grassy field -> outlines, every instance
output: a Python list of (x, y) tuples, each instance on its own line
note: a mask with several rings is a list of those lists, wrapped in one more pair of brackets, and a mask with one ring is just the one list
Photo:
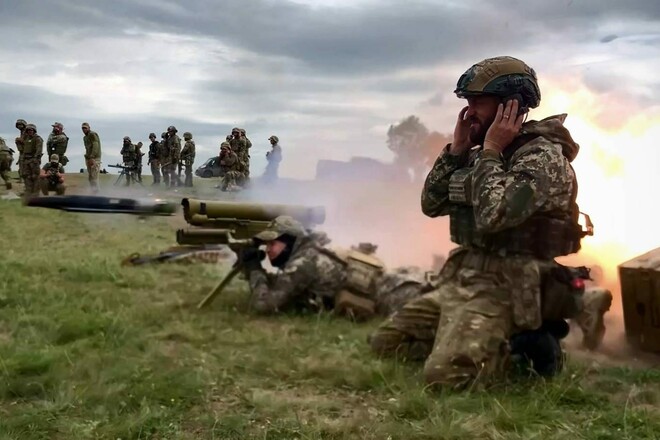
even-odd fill
[(522, 379), (485, 392), (439, 393), (424, 389), (419, 366), (375, 359), (369, 352), (365, 338), (377, 323), (357, 324), (323, 315), (261, 318), (248, 311), (245, 283), (239, 280), (207, 310), (199, 311), (194, 306), (219, 280), (226, 268), (213, 265), (120, 267), (121, 259), (134, 252), (157, 252), (175, 243), (171, 218), (140, 219), (122, 215), (84, 215), (22, 207), (19, 201), (0, 201), (0, 439), (467, 439), (660, 439), (660, 370), (601, 367), (570, 360), (567, 371), (554, 380)]

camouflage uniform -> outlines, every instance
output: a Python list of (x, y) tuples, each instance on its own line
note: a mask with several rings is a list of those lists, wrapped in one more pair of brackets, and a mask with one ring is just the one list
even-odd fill
[[(280, 272), (274, 275), (266, 273), (260, 265), (248, 268), (246, 276), (252, 293), (251, 300), (252, 306), (261, 313), (273, 313), (289, 310), (333, 310), (337, 314), (354, 316), (360, 318), (372, 317), (374, 313), (385, 316), (400, 308), (408, 301), (419, 296), (431, 287), (424, 274), (417, 269), (403, 268), (387, 273), (376, 270), (370, 274), (374, 289), (370, 298), (352, 289), (349, 279), (352, 277), (350, 264), (345, 257), (357, 251), (331, 250), (325, 247), (328, 241), (325, 234), (307, 233), (301, 224), (290, 217), (281, 216), (276, 218), (266, 230), (256, 235), (255, 240), (265, 242), (274, 240), (285, 234), (295, 238), (287, 259), (280, 263), (273, 261), (273, 265), (280, 266)], [(361, 254), (359, 258), (376, 264), (375, 269), (381, 263), (376, 259), (366, 254)], [(357, 312), (361, 308), (364, 312)]]
[(159, 159), (162, 175), (164, 185), (168, 188), (170, 180), (170, 175), (169, 166), (171, 160), (167, 142), (168, 134), (166, 131), (161, 134), (161, 140), (159, 143)]
[(13, 160), (13, 150), (8, 147), (5, 142), (3, 138), (0, 138), (0, 176), (5, 182), (6, 189), (12, 189), (12, 185), (10, 179), (9, 172), (11, 171), (11, 167)]
[(272, 183), (278, 179), (278, 172), (279, 164), (282, 159), (282, 150), (279, 144), (279, 140), (277, 136), (272, 136), (267, 139), (271, 142), (272, 147), (271, 151), (266, 153), (266, 157), (268, 162), (264, 173), (262, 179), (266, 183)]
[(570, 164), (577, 154), (579, 148), (563, 125), (565, 114), (525, 123), (518, 136), (502, 154), (476, 147), (461, 156), (449, 154), (449, 144), (429, 172), (422, 194), (422, 211), (430, 217), (449, 215), (452, 240), (461, 246), (450, 254), (439, 276), (439, 288), (408, 303), (382, 325), (370, 338), (372, 349), (381, 355), (398, 355), (410, 359), (425, 359), (424, 374), (428, 383), (460, 388), (478, 380), (487, 382), (502, 373), (508, 360), (510, 337), (523, 331), (540, 329), (543, 321), (541, 310), (542, 276), (554, 264), (553, 257), (576, 252), (582, 235), (576, 220), (574, 198), (577, 190), (574, 172)]
[[(23, 164), (21, 172), (22, 177), (25, 184), (25, 197), (29, 197), (38, 194), (39, 188), (38, 184), (40, 171), (41, 157), (43, 154), (43, 139), (37, 134), (37, 130), (35, 124), (27, 124), (22, 144), (23, 148)], [(30, 130), (34, 130), (32, 134), (29, 133)]]
[(69, 160), (65, 155), (66, 153), (69, 139), (63, 131), (63, 126), (60, 122), (56, 122), (52, 125), (53, 131), (49, 135), (46, 143), (47, 149), (47, 153), (49, 157), (53, 154), (57, 154), (60, 159), (60, 164), (65, 167)]
[(42, 172), (40, 175), (40, 187), (43, 195), (48, 195), (50, 191), (55, 191), (57, 195), (64, 195), (66, 187), (64, 184), (63, 174), (64, 176), (64, 169), (61, 163), (59, 163), (59, 156), (56, 154), (52, 154), (50, 158), (50, 162), (46, 163), (42, 168)]
[(17, 119), (15, 126), (20, 132), (19, 136), (15, 138), (15, 144), (19, 153), (18, 163), (18, 169), (19, 181), (22, 181), (22, 175), (23, 153), (23, 140), (25, 129), (27, 122), (23, 119)]
[(127, 136), (123, 138), (123, 144), (120, 153), (122, 157), (123, 165), (128, 168), (124, 171), (126, 172), (125, 186), (129, 186), (132, 179), (136, 179), (137, 163), (137, 155), (135, 145), (132, 143), (130, 138)]
[(221, 172), (221, 178), (220, 189), (223, 191), (238, 191), (241, 189), (244, 178), (244, 174), (242, 172), (242, 165), (236, 153), (231, 150), (228, 142), (223, 142), (221, 145), (221, 151), (219, 157)]
[(250, 159), (250, 155), (249, 153), (252, 146), (252, 143), (246, 135), (246, 130), (241, 128), (240, 131), (241, 137), (246, 140), (245, 141), (245, 150), (244, 157), (243, 159), (245, 163), (245, 167), (246, 171), (245, 172), (247, 177), (249, 177)]
[(185, 187), (193, 187), (193, 167), (195, 156), (195, 144), (192, 138), (192, 134), (187, 131), (184, 135), (185, 144), (181, 152), (181, 160), (185, 168)]
[(98, 192), (99, 188), (98, 181), (98, 177), (100, 169), (102, 155), (100, 138), (96, 132), (90, 130), (89, 124), (85, 122), (81, 126), (89, 131), (84, 135), (83, 140), (85, 148), (85, 155), (84, 155), (90, 186), (94, 192)]
[(249, 178), (249, 161), (247, 147), (247, 142), (245, 138), (241, 136), (240, 128), (232, 128), (232, 138), (229, 140), (229, 144), (232, 151), (237, 155), (238, 159), (241, 163), (241, 171), (245, 179)]
[(156, 139), (155, 133), (150, 133), (149, 138), (151, 142), (148, 153), (148, 165), (150, 165), (151, 171), (153, 178), (153, 185), (159, 185), (161, 178), (160, 164), (159, 143)]
[(166, 142), (166, 149), (169, 154), (169, 163), (166, 171), (169, 175), (169, 187), (171, 188), (177, 185), (179, 181), (178, 176), (176, 172), (181, 153), (181, 146), (180, 139), (176, 133), (177, 131), (175, 127), (171, 126), (168, 129), (168, 136)]
[(137, 180), (142, 183), (142, 175), (143, 159), (144, 153), (142, 153), (141, 149), (143, 145), (141, 141), (136, 144), (135, 143), (136, 170)]

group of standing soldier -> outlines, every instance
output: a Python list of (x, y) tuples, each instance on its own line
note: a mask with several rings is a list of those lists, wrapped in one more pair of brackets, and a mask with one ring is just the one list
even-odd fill
[[(40, 190), (46, 194), (51, 190), (60, 193), (64, 193), (64, 167), (69, 161), (66, 155), (69, 138), (64, 132), (63, 124), (59, 122), (52, 123), (52, 131), (49, 135), (46, 144), (46, 153), (49, 160), (42, 169), (41, 162), (43, 154), (43, 140), (37, 132), (36, 124), (28, 123), (23, 119), (17, 119), (15, 126), (19, 133), (15, 140), (15, 144), (18, 151), (18, 167), (19, 177), (25, 185), (24, 196), (30, 197), (38, 194)], [(83, 140), (85, 147), (85, 159), (91, 188), (94, 192), (98, 192), (98, 179), (101, 157), (101, 144), (98, 135), (90, 129), (89, 123), (82, 123)], [(8, 174), (14, 159), (15, 151), (7, 146), (5, 141), (0, 137), (0, 176), (4, 181), (7, 189), (13, 188)]]
[[(177, 134), (178, 130), (173, 126), (169, 126), (166, 132), (161, 133), (161, 140), (157, 141), (156, 133), (149, 133), (150, 142), (148, 153), (148, 165), (150, 165), (152, 174), (154, 179), (152, 185), (160, 185), (161, 179), (166, 187), (184, 186), (189, 187), (193, 187), (193, 166), (196, 152), (193, 137), (190, 132), (185, 132), (183, 136), (185, 141), (183, 148), (181, 146), (181, 140)], [(185, 171), (185, 182), (182, 182), (180, 176), (182, 169)]]

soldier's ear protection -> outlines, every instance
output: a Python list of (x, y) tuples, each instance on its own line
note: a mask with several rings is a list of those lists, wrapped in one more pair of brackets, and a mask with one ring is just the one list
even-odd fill
[(505, 105), (509, 100), (513, 100), (517, 101), (519, 106), (518, 109), (517, 116), (528, 113), (529, 111), (529, 107), (525, 106), (524, 103), (522, 95), (520, 93), (517, 93), (510, 95), (503, 98), (501, 102)]

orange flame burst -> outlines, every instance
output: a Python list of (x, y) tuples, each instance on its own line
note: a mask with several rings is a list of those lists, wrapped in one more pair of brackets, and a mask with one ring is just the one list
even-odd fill
[(660, 246), (660, 144), (660, 106), (640, 108), (627, 99), (595, 94), (579, 84), (568, 85), (562, 84), (548, 97), (544, 97), (543, 114), (569, 113), (565, 124), (580, 147), (580, 152), (573, 164), (579, 180), (578, 202), (582, 211), (590, 215), (595, 226), (595, 235), (584, 240), (580, 258), (582, 262), (599, 264), (604, 270), (604, 284), (618, 292), (617, 265), (642, 253)]

